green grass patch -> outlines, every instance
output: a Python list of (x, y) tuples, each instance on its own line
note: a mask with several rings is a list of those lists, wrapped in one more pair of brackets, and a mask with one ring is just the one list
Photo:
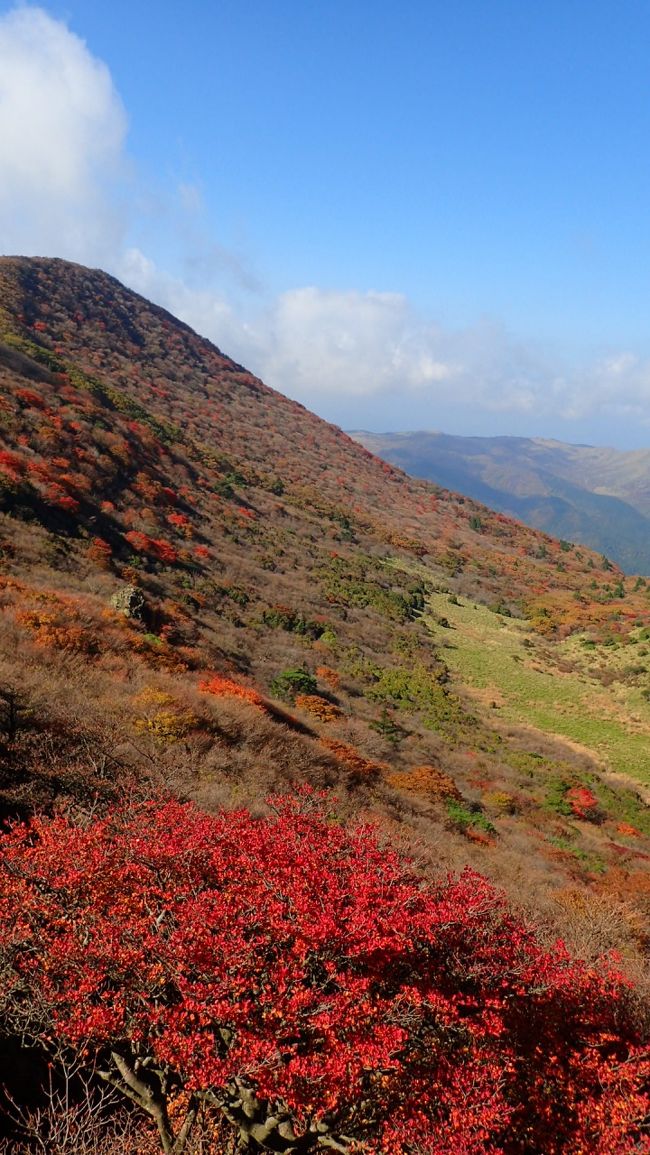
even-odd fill
[[(587, 670), (560, 671), (554, 659), (561, 661), (569, 655), (567, 648), (547, 640), (530, 642), (533, 635), (525, 623), (497, 615), (485, 607), (463, 600), (455, 606), (445, 594), (429, 594), (425, 620), (444, 649), (445, 661), (461, 682), (481, 692), (487, 707), (495, 703), (501, 717), (513, 722), (528, 724), (545, 732), (569, 739), (590, 751), (608, 767), (642, 783), (650, 783), (650, 706), (638, 687), (619, 682), (607, 688), (589, 676)], [(435, 621), (444, 611), (451, 628), (442, 632)]]

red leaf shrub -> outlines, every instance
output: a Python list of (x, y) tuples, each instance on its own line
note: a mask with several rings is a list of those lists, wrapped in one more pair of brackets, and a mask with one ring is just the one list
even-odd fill
[(571, 959), (562, 944), (545, 950), (484, 878), (468, 870), (458, 878), (427, 885), (364, 828), (349, 833), (299, 801), (275, 800), (275, 818), (254, 819), (247, 811), (211, 816), (176, 802), (143, 804), (80, 828), (61, 817), (16, 828), (4, 838), (0, 862), (0, 962), (6, 990), (23, 1024), (33, 1015), (32, 1030), (108, 1067), (123, 1093), (144, 1086), (163, 1141), (171, 1144), (167, 1096), (182, 1087), (236, 1124), (255, 1150), (310, 1151), (327, 1147), (342, 1151), (476, 1155), (522, 1153), (616, 1155), (649, 1150), (640, 1130), (643, 1065), (622, 979), (602, 966), (596, 972)]
[(0, 469), (6, 474), (13, 479), (17, 479), (23, 476), (27, 467), (25, 459), (18, 454), (9, 450), (0, 450)]
[(46, 499), (49, 503), (70, 513), (75, 513), (80, 509), (80, 504), (78, 500), (69, 494), (58, 484), (53, 483), (48, 486), (45, 495)]
[(45, 403), (43, 398), (38, 393), (31, 389), (27, 388), (19, 388), (15, 390), (15, 396), (23, 405), (41, 410), (45, 408)]
[(566, 791), (565, 800), (569, 805), (573, 814), (577, 817), (586, 820), (596, 820), (598, 816), (598, 800), (589, 788), (582, 786), (573, 786)]
[(150, 553), (161, 561), (167, 564), (173, 564), (178, 560), (179, 556), (178, 552), (172, 544), (162, 539), (151, 539), (149, 543), (148, 549)]
[(167, 522), (174, 527), (182, 530), (191, 529), (191, 523), (188, 516), (180, 513), (173, 512), (168, 514), (166, 518)]
[(178, 559), (178, 552), (174, 546), (162, 539), (154, 539), (141, 531), (131, 530), (124, 535), (125, 539), (135, 551), (148, 554), (167, 564), (174, 564)]

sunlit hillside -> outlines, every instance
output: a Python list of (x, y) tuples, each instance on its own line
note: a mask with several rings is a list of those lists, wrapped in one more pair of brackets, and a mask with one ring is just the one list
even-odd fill
[[(412, 480), (358, 447), (339, 431), (271, 390), (174, 319), (104, 275), (58, 261), (1, 260), (2, 295), (4, 645), (7, 684), (13, 694), (11, 749), (22, 769), (4, 772), (7, 811), (53, 804), (75, 781), (79, 790), (107, 789), (113, 773), (147, 769), (162, 784), (186, 791), (206, 804), (262, 794), (282, 781), (353, 781), (361, 801), (406, 825), (446, 857), (470, 856), (501, 877), (501, 849), (524, 859), (530, 880), (585, 873), (580, 858), (554, 844), (574, 840), (576, 852), (597, 833), (615, 876), (643, 862), (642, 832), (625, 836), (613, 825), (575, 823), (530, 791), (530, 762), (541, 762), (542, 775), (576, 787), (601, 768), (647, 783), (646, 759), (633, 748), (650, 719), (644, 638), (649, 593), (600, 557), (536, 533), (461, 497)], [(620, 745), (604, 750), (596, 726), (579, 730), (535, 715), (502, 718), (489, 699), (477, 700), (472, 665), (456, 660), (473, 638), (466, 617), (456, 623), (449, 595), (487, 607), (473, 616), (495, 623), (488, 644), (502, 679), (507, 676), (507, 622), (517, 622), (527, 667), (546, 654), (551, 678), (562, 662), (593, 697), (593, 674), (623, 728), (634, 713), (627, 766)], [(566, 653), (570, 636), (585, 638), (577, 652), (590, 658), (589, 667)], [(451, 784), (426, 786), (428, 765)], [(462, 795), (451, 818), (444, 790)], [(244, 690), (214, 693), (220, 678)], [(579, 746), (553, 743), (552, 734), (580, 740)], [(606, 888), (606, 872), (598, 871), (590, 884)], [(517, 801), (490, 802), (491, 795), (512, 793)]]
[[(615, 950), (626, 973), (639, 982), (647, 955), (650, 906), (650, 757), (650, 601), (645, 579), (631, 580), (603, 556), (525, 527), (461, 495), (409, 478), (297, 404), (272, 390), (183, 324), (101, 272), (55, 260), (1, 258), (0, 263), (0, 603), (0, 786), (4, 819), (55, 818), (51, 862), (63, 853), (58, 839), (116, 813), (123, 834), (139, 807), (191, 801), (205, 817), (248, 807), (256, 816), (269, 814), (266, 798), (308, 786), (322, 793), (331, 829), (352, 829), (359, 820), (375, 823), (377, 839), (413, 856), (420, 875), (430, 879), (469, 865), (504, 891), (522, 919), (534, 916), (542, 945), (559, 933), (586, 963)], [(336, 1150), (389, 1150), (324, 1142), (335, 1134), (325, 1122), (317, 1144)], [(396, 1117), (387, 1126), (397, 1151), (411, 1151)], [(312, 1151), (314, 1145), (246, 1149)]]

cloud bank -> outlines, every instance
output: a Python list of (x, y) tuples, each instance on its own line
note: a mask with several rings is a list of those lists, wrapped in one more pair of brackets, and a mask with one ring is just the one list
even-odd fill
[[(452, 329), (420, 314), (402, 293), (301, 286), (271, 297), (238, 258), (202, 229), (202, 197), (193, 185), (179, 184), (175, 206), (160, 189), (135, 199), (129, 173), (133, 167), (126, 150), (127, 116), (108, 69), (69, 28), (41, 8), (24, 6), (0, 18), (0, 234), (3, 252), (59, 256), (104, 266), (136, 290), (162, 304), (277, 388), (338, 423), (376, 429), (449, 428), (456, 432), (517, 432), (602, 440), (640, 436), (650, 421), (650, 361), (629, 350), (615, 350), (580, 367), (568, 366), (533, 342), (515, 339), (497, 319), (480, 319), (471, 327)], [(175, 272), (159, 265), (155, 228), (160, 232), (159, 252), (177, 252)], [(129, 226), (149, 236), (146, 254), (128, 241)], [(145, 220), (146, 203), (158, 206)]]
[(40, 8), (21, 7), (0, 18), (0, 232), (4, 251), (35, 255), (58, 255), (86, 261), (106, 259), (122, 241), (123, 223), (118, 184), (125, 167), (124, 145), (127, 123), (126, 114), (105, 64), (93, 57), (81, 39)]
[(276, 388), (344, 425), (360, 421), (368, 428), (445, 427), (445, 421), (460, 422), (468, 432), (479, 432), (482, 420), (490, 431), (606, 439), (612, 435), (650, 427), (650, 362), (629, 351), (594, 358), (584, 366), (568, 368), (534, 342), (517, 340), (497, 320), (483, 319), (471, 327), (455, 330), (437, 325), (418, 313), (403, 294), (324, 290), (311, 286), (284, 292), (245, 319), (224, 296), (188, 287), (185, 281), (163, 273), (137, 250), (130, 253), (119, 274), (143, 295), (151, 296)]

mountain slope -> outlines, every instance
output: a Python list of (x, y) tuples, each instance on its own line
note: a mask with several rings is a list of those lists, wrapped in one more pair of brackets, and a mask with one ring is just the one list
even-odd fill
[[(338, 430), (266, 386), (180, 322), (102, 273), (59, 261), (0, 258), (0, 386), (2, 390), (0, 472), (0, 606), (0, 783), (6, 813), (106, 805), (125, 795), (161, 789), (192, 798), (208, 809), (247, 801), (259, 808), (266, 793), (300, 782), (336, 788), (340, 819), (370, 814), (386, 833), (417, 849), (426, 868), (472, 863), (592, 950), (595, 924), (601, 945), (619, 945), (631, 959), (645, 946), (650, 826), (635, 783), (650, 781), (648, 675), (644, 630), (648, 624), (648, 590), (596, 555), (517, 524), (474, 501), (414, 480), (375, 457)], [(608, 692), (613, 706), (606, 733), (573, 726)], [(567, 693), (532, 716), (537, 687), (563, 684)], [(499, 658), (482, 681), (478, 658), (487, 650)], [(518, 669), (531, 687), (529, 699), (514, 691)], [(626, 746), (629, 726), (640, 741)]]
[(623, 452), (608, 448), (570, 445), (548, 440), (512, 437), (468, 438), (433, 432), (394, 434), (353, 433), (354, 437), (363, 445), (415, 476), (425, 478), (445, 487), (468, 494), (498, 510), (560, 538), (583, 543), (617, 561), (627, 572), (649, 574), (650, 566), (650, 450)]

